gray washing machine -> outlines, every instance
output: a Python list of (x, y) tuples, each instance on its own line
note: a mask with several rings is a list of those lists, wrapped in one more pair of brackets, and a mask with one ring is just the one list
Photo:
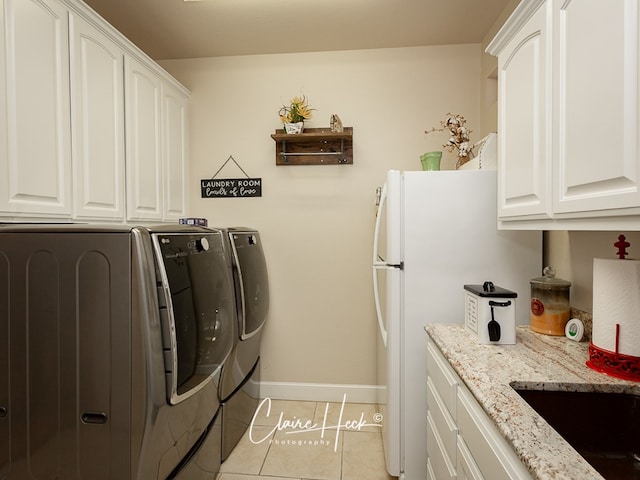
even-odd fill
[(227, 246), (231, 260), (229, 266), (231, 270), (235, 288), (238, 335), (230, 356), (223, 365), (220, 383), (220, 397), (222, 401), (222, 461), (226, 459), (247, 429), (256, 410), (260, 397), (260, 347), (263, 328), (267, 319), (269, 307), (269, 287), (266, 263), (259, 232), (250, 228), (235, 227), (226, 229)]
[(226, 232), (203, 228), (172, 225), (153, 227), (138, 226), (13, 224), (0, 226), (0, 480), (17, 480), (43, 478), (109, 480), (209, 480), (216, 477), (221, 461), (221, 405), (219, 394), (222, 365), (229, 356), (237, 337), (234, 288), (226, 256)]

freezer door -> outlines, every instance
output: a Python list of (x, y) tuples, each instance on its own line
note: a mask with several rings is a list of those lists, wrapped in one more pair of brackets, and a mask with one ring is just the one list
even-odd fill
[(402, 262), (401, 233), (401, 184), (402, 178), (399, 171), (388, 171), (386, 183), (379, 189), (378, 193), (375, 228), (374, 233), (373, 256), (373, 265), (387, 265), (400, 266)]
[(386, 249), (387, 245), (386, 236), (386, 215), (384, 215), (386, 205), (387, 191), (387, 186), (386, 183), (377, 189), (376, 196), (376, 218), (374, 232), (372, 256), (372, 265), (384, 265), (386, 256)]

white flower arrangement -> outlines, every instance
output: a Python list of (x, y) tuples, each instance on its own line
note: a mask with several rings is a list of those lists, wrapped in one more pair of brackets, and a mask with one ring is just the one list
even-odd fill
[(441, 128), (433, 128), (424, 132), (426, 134), (448, 130), (451, 135), (447, 142), (442, 147), (449, 152), (456, 151), (458, 159), (456, 165), (456, 169), (466, 163), (474, 157), (473, 148), (476, 146), (470, 143), (470, 134), (473, 132), (465, 126), (466, 120), (462, 115), (447, 113), (445, 120), (441, 121)]

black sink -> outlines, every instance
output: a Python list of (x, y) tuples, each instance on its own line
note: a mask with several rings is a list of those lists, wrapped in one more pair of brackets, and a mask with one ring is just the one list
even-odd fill
[(551, 391), (545, 390), (530, 390), (514, 387), (517, 393), (538, 413), (607, 480), (622, 479), (640, 479), (640, 395), (620, 393)]

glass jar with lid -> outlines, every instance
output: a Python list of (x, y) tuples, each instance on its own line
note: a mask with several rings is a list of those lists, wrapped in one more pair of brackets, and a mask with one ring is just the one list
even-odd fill
[(530, 279), (531, 292), (530, 330), (540, 333), (559, 336), (565, 334), (565, 326), (570, 318), (570, 290), (571, 282), (561, 279), (555, 277), (555, 270), (548, 266), (544, 268), (542, 277)]

